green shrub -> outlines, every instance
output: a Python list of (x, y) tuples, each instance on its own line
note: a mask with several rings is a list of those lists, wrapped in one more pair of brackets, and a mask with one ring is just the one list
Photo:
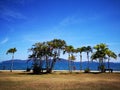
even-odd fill
[(90, 71), (89, 67), (88, 69), (87, 67), (84, 71), (85, 73), (89, 73)]

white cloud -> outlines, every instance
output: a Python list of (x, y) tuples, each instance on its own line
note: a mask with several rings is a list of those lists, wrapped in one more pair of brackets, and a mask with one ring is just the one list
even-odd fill
[(120, 45), (120, 43), (118, 42), (109, 42), (108, 45), (113, 45), (111, 46)]
[(16, 4), (25, 5), (27, 3), (28, 4), (33, 2), (34, 1), (36, 0), (8, 0), (8, 1), (13, 3)]
[(4, 44), (8, 42), (8, 40), (10, 39), (6, 38), (0, 42), (0, 44)]
[(62, 26), (71, 25), (71, 24), (75, 24), (81, 21), (76, 17), (74, 16), (69, 16), (65, 18), (60, 22), (61, 27)]
[(17, 11), (15, 11), (11, 9), (6, 6), (2, 6), (4, 5), (0, 6), (0, 15), (1, 13), (0, 18), (5, 20), (8, 21), (13, 21), (15, 19), (23, 19), (23, 20), (27, 18), (21, 13)]
[(80, 17), (77, 15), (72, 15), (74, 16), (69, 16), (63, 19), (59, 24), (59, 25), (64, 26), (75, 24), (79, 24), (89, 22), (96, 20), (100, 18), (100, 15), (97, 15), (85, 17)]
[(39, 42), (39, 40), (37, 39), (27, 39), (27, 41), (32, 42)]

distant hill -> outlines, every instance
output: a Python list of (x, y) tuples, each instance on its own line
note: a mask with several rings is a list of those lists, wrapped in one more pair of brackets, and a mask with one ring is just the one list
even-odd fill
[[(29, 68), (30, 67), (32, 66), (32, 61), (28, 62), (30, 63), (28, 65), (27, 62), (29, 60), (23, 60), (15, 59), (14, 62), (13, 66), (14, 65), (13, 67), (15, 67), (12, 69), (17, 70), (25, 70), (27, 68), (27, 64)], [(11, 60), (6, 60), (8, 61), (4, 61), (0, 63), (0, 69), (3, 70), (1, 69), (9, 70), (11, 65)]]
[[(27, 65), (27, 61), (29, 60), (20, 60), (16, 59), (15, 61), (14, 59), (14, 68), (12, 69), (17, 70), (26, 70), (27, 66), (30, 67), (32, 67), (32, 63), (34, 62), (30, 61), (29, 61)], [(57, 61), (54, 67), (55, 70), (68, 70), (68, 60), (64, 59), (61, 59)], [(4, 61), (0, 63), (0, 70), (4, 70), (2, 69), (9, 70), (10, 69), (11, 61), (12, 60), (6, 60), (8, 61)], [(116, 71), (120, 71), (120, 63), (116, 63), (110, 62), (110, 68), (111, 68)], [(99, 63), (95, 62), (90, 62), (90, 64), (89, 65), (91, 70), (97, 70), (98, 68)], [(79, 70), (80, 68), (80, 63), (79, 62), (75, 62), (71, 64), (74, 66), (75, 66), (76, 70)], [(85, 62), (82, 62), (82, 69), (84, 70), (87, 66), (87, 61), (83, 61)], [(107, 68), (107, 63), (105, 63), (105, 64)]]

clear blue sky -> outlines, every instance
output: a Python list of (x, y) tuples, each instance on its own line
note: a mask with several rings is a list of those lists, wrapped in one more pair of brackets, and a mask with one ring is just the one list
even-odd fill
[[(30, 48), (34, 43), (39, 42), (53, 40), (51, 39), (57, 38), (62, 39), (66, 41), (68, 45), (72, 45), (76, 48), (78, 47), (90, 45), (93, 46), (100, 43), (105, 43), (110, 46), (108, 47), (112, 50), (117, 54), (120, 53), (120, 38), (119, 40), (120, 32), (120, 0), (0, 0), (0, 61), (5, 60), (11, 59), (11, 55), (6, 55), (6, 52), (9, 48), (16, 47), (18, 50), (15, 55), (15, 58), (20, 59), (27, 59), (29, 53), (28, 52), (28, 48)], [(67, 58), (66, 56), (62, 56), (63, 58)]]

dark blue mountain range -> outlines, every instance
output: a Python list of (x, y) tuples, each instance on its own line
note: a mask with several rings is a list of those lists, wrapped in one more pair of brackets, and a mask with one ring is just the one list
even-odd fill
[[(14, 68), (12, 69), (17, 70), (26, 70), (27, 67), (31, 68), (33, 64), (33, 61), (29, 61), (28, 63), (28, 60), (14, 60)], [(54, 67), (54, 70), (68, 70), (68, 60), (63, 59), (59, 59), (61, 60), (57, 61)], [(9, 61), (4, 61), (0, 63), (0, 70), (10, 70), (11, 60), (7, 60)], [(110, 68), (111, 68), (115, 71), (120, 71), (120, 63), (116, 63), (110, 62)], [(90, 62), (89, 66), (91, 70), (98, 70), (98, 66), (100, 64), (97, 62)], [(73, 69), (80, 70), (80, 62), (72, 62), (72, 66), (75, 68)], [(87, 68), (88, 61), (87, 63), (87, 61), (83, 61), (85, 62), (82, 62), (82, 68), (83, 70)], [(107, 61), (105, 64), (107, 68)], [(43, 63), (45, 63), (44, 61)]]

